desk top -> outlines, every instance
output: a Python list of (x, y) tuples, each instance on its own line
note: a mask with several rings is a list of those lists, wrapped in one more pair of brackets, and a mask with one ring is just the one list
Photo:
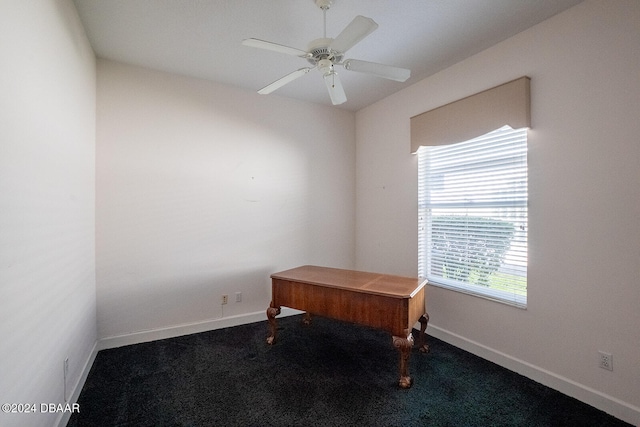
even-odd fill
[(411, 298), (425, 286), (428, 280), (424, 279), (357, 271), (308, 265), (272, 274), (270, 278), (298, 282), (371, 294), (382, 295), (394, 298)]

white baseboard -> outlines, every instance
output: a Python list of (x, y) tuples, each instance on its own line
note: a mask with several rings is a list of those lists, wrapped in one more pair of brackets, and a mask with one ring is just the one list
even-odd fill
[(488, 347), (441, 328), (430, 323), (428, 327), (428, 334), (480, 357), (490, 361), (535, 381), (581, 401), (633, 425), (640, 427), (640, 408), (564, 377)]
[[(170, 338), (224, 328), (262, 321), (267, 321), (266, 312), (261, 311), (233, 316), (206, 320), (201, 322), (177, 325), (158, 329), (139, 331), (121, 335), (108, 337), (99, 340), (97, 344), (98, 351), (112, 348)], [(283, 307), (281, 314), (277, 317), (284, 317), (300, 313), (299, 311)]]
[[(98, 351), (96, 341), (84, 365), (80, 376), (74, 385), (68, 400), (69, 404), (77, 403), (79, 397), (96, 357)], [(58, 418), (55, 424), (59, 427), (65, 427), (67, 424), (71, 416), (71, 412), (63, 412)]]

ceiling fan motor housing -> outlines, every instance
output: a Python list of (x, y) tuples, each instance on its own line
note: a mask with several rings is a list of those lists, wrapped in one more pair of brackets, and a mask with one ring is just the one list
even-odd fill
[(343, 56), (342, 52), (337, 52), (330, 49), (330, 45), (333, 40), (332, 38), (320, 38), (313, 41), (309, 44), (308, 51), (310, 56), (308, 60), (311, 64), (315, 65), (319, 63), (319, 61), (326, 59), (330, 60), (332, 62), (338, 63), (342, 60)]

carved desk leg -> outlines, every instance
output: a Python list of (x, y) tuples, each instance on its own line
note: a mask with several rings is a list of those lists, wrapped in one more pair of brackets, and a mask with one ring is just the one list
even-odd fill
[(277, 324), (276, 316), (280, 314), (282, 308), (270, 306), (266, 312), (269, 324), (270, 333), (267, 339), (267, 344), (273, 344), (276, 338)]
[(410, 388), (412, 381), (408, 373), (408, 363), (412, 347), (413, 347), (413, 336), (408, 332), (407, 337), (403, 337), (393, 336), (393, 345), (398, 349), (400, 354), (399, 363), (399, 369), (400, 373), (399, 386), (402, 388)]
[(308, 326), (309, 325), (312, 323), (311, 314), (307, 312), (305, 312), (303, 316), (302, 322), (303, 324)]
[(418, 343), (419, 351), (423, 353), (428, 353), (430, 349), (426, 341), (426, 335), (425, 331), (427, 327), (429, 319), (429, 315), (426, 313), (420, 317), (419, 321), (421, 325), (420, 333), (418, 339)]

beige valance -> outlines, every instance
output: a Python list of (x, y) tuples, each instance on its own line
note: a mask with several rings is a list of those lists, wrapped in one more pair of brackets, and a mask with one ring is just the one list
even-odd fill
[(410, 119), (411, 131), (411, 152), (414, 153), (422, 146), (444, 145), (465, 141), (482, 135), (506, 125), (510, 126), (515, 129), (530, 127), (530, 77), (522, 77), (512, 81), (470, 96), (415, 116)]

